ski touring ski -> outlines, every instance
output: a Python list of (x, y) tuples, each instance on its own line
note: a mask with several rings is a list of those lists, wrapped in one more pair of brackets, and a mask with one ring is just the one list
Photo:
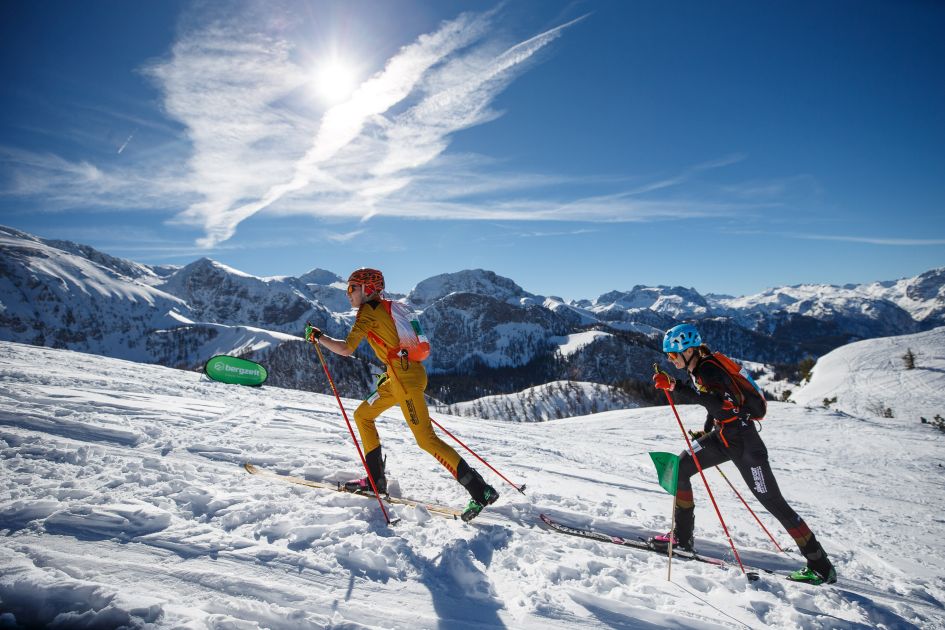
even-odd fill
[[(655, 546), (643, 538), (630, 539), (609, 535), (588, 527), (577, 527), (564, 524), (545, 514), (540, 514), (540, 518), (547, 530), (562, 534), (594, 540), (600, 542), (614, 544), (639, 550), (657, 553), (664, 556), (668, 555), (667, 550)], [(827, 582), (820, 584), (794, 579), (789, 575), (768, 569), (745, 565), (745, 575), (751, 581), (757, 581), (762, 574), (777, 577), (798, 584), (807, 584), (813, 586), (821, 586), (831, 584)], [(674, 548), (672, 557), (688, 561), (695, 561), (716, 566), (720, 568), (729, 568), (738, 566), (717, 558), (705, 556)]]
[[(251, 474), (283, 482), (358, 496), (371, 499), (375, 498), (373, 494), (366, 494), (358, 492), (352, 492), (345, 489), (343, 483), (309, 480), (304, 478), (278, 473), (264, 468), (260, 468), (250, 463), (243, 463), (244, 469)], [(447, 518), (459, 520), (463, 510), (433, 503), (407, 498), (384, 495), (380, 497), (388, 504), (397, 505), (404, 505), (414, 507), (423, 507), (432, 514)]]
[[(666, 550), (657, 548), (645, 540), (641, 539), (630, 539), (609, 535), (589, 528), (566, 525), (544, 514), (540, 514), (540, 518), (547, 528), (551, 531), (559, 533), (632, 548), (644, 551), (667, 555)], [(720, 559), (702, 556), (692, 552), (674, 549), (673, 556), (678, 559), (695, 561), (722, 567), (730, 566)]]

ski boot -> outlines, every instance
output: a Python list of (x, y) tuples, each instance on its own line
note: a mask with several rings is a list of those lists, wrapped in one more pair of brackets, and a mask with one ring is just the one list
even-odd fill
[(648, 539), (647, 542), (652, 548), (658, 551), (664, 551), (668, 550), (671, 540), (674, 549), (694, 553), (694, 540), (691, 535), (687, 541), (679, 541), (671, 531), (665, 534), (657, 535)]
[(461, 515), (463, 521), (468, 522), (477, 516), (485, 506), (494, 503), (499, 495), (495, 488), (486, 483), (480, 474), (472, 468), (461, 458), (458, 465), (456, 478), (459, 483), (464, 486), (471, 496), (471, 500)]
[[(381, 447), (377, 447), (365, 455), (365, 459), (369, 471), (374, 480), (379, 495), (387, 495), (387, 482), (385, 474), (386, 466), (386, 458), (383, 457)], [(343, 483), (342, 489), (348, 492), (369, 495), (374, 495), (369, 478), (367, 476)]]
[(822, 574), (808, 566), (793, 572), (787, 578), (792, 581), (808, 583), (814, 585), (820, 585), (824, 583), (832, 584), (837, 581), (836, 571), (831, 564), (824, 574)]
[(481, 502), (474, 499), (470, 500), (465, 510), (462, 512), (461, 517), (464, 522), (469, 522), (479, 515), (486, 505), (491, 505), (498, 499), (499, 495), (497, 491), (492, 486), (487, 486), (483, 491), (483, 501)]
[[(369, 478), (365, 477), (345, 482), (343, 485), (343, 489), (348, 492), (373, 496), (374, 492), (371, 486)], [(377, 490), (380, 495), (387, 495), (387, 482), (386, 477), (382, 476), (374, 479)]]

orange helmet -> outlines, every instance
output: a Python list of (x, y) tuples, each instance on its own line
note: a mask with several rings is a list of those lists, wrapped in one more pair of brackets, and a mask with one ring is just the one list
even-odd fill
[(348, 279), (348, 285), (364, 285), (364, 294), (369, 295), (383, 291), (385, 287), (384, 277), (381, 271), (375, 269), (365, 268), (361, 268), (351, 273)]

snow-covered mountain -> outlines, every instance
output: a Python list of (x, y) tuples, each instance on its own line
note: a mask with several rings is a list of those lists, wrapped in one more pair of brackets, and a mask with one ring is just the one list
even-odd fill
[(702, 318), (712, 314), (706, 299), (695, 290), (682, 287), (648, 287), (639, 285), (628, 291), (613, 291), (602, 295), (587, 306), (590, 311), (605, 319), (614, 314), (623, 312), (634, 313), (649, 311), (677, 320)]
[[(687, 320), (721, 319), (795, 347), (806, 354), (817, 356), (839, 346), (858, 339), (905, 334), (945, 324), (945, 269), (935, 269), (913, 278), (890, 282), (877, 282), (861, 285), (805, 285), (771, 288), (758, 294), (740, 297), (701, 295), (694, 290), (677, 287), (635, 287), (631, 292), (612, 292), (601, 296), (593, 302), (582, 302), (582, 306), (604, 319), (644, 322), (641, 313), (651, 312), (649, 323), (661, 328), (674, 321)], [(748, 349), (744, 358), (760, 358), (754, 351)], [(785, 356), (781, 361), (792, 361), (798, 358)]]
[(535, 304), (540, 298), (525, 291), (510, 279), (499, 276), (494, 272), (478, 269), (438, 275), (420, 282), (407, 296), (407, 301), (421, 309), (431, 305), (435, 302), (452, 294), (473, 294), (489, 297), (500, 302), (522, 305)]
[(148, 351), (144, 330), (163, 330), (193, 323), (184, 315), (189, 309), (184, 301), (156, 287), (163, 279), (146, 266), (119, 260), (73, 244), (51, 243), (3, 227), (0, 231), (0, 293), (2, 300), (0, 319), (4, 339), (55, 347), (71, 347), (90, 352), (135, 360), (154, 361), (156, 357)]
[[(85, 246), (59, 241), (49, 241), (0, 226), (0, 339), (67, 349), (187, 369), (199, 368), (215, 354), (232, 354), (277, 365), (270, 373), (274, 384), (311, 389), (328, 387), (324, 377), (310, 368), (313, 354), (299, 335), (308, 320), (333, 334), (344, 334), (353, 318), (350, 313), (333, 311), (324, 305), (344, 300), (344, 284), (335, 276), (316, 270), (300, 278), (259, 279), (204, 258), (182, 268), (150, 267), (112, 257)], [(362, 358), (356, 366), (331, 356), (327, 358), (338, 373), (338, 387), (344, 392), (356, 395), (371, 382), (369, 366)]]
[[(437, 275), (421, 282), (403, 300), (418, 310), (432, 344), (430, 395), (447, 404), (499, 394), (508, 394), (560, 380), (610, 385), (649, 381), (653, 362), (660, 359), (659, 341), (662, 331), (681, 320), (697, 320), (713, 347), (738, 358), (773, 364), (791, 364), (859, 339), (911, 333), (945, 323), (945, 269), (934, 270), (910, 279), (842, 287), (811, 285), (778, 288), (748, 297), (702, 296), (692, 288), (636, 286), (628, 291), (612, 291), (592, 300), (569, 301), (530, 293), (511, 280), (482, 269)], [(299, 335), (308, 320), (335, 336), (343, 336), (353, 321), (341, 276), (319, 268), (298, 277), (259, 278), (204, 258), (183, 267), (153, 267), (112, 257), (84, 245), (38, 238), (9, 228), (0, 228), (0, 338), (190, 369), (199, 368), (213, 353), (237, 354), (266, 363), (275, 384), (327, 392), (327, 383), (312, 366), (314, 357)], [(373, 357), (365, 346), (353, 362), (327, 356), (343, 394), (361, 396), (370, 385)], [(570, 344), (584, 335), (588, 343)]]
[(719, 314), (731, 317), (742, 326), (771, 335), (797, 339), (838, 336), (845, 336), (848, 340), (915, 332), (923, 326), (943, 323), (932, 313), (937, 295), (922, 303), (923, 307), (917, 307), (914, 301), (911, 305), (915, 310), (911, 313), (898, 304), (903, 301), (894, 290), (879, 292), (870, 289), (877, 285), (867, 285), (852, 287), (837, 287), (825, 285), (803, 285), (768, 290), (756, 295), (717, 301), (716, 309)]
[(942, 316), (945, 311), (945, 268), (931, 270), (916, 277), (889, 282), (876, 282), (860, 285), (802, 285), (774, 288), (755, 295), (714, 300), (713, 308), (720, 314), (736, 314), (740, 316), (763, 315), (786, 313), (821, 319), (844, 317), (871, 320), (894, 319), (889, 324), (900, 327), (899, 333), (907, 332), (909, 326), (927, 328), (945, 323)]
[(518, 367), (528, 364), (539, 356), (552, 350), (552, 338), (569, 332), (570, 324), (540, 305), (530, 304), (523, 306), (515, 305), (488, 295), (472, 293), (450, 293), (434, 302), (423, 311), (423, 321), (432, 338), (436, 340), (437, 350), (432, 356), (431, 368), (435, 371), (446, 372), (454, 370), (469, 371), (480, 365), (491, 367)]
[[(941, 470), (945, 433), (902, 417), (857, 417), (822, 408), (772, 402), (763, 432), (781, 490), (823, 542), (839, 573), (835, 586), (799, 586), (767, 573), (750, 583), (738, 568), (704, 489), (696, 489), (696, 543), (701, 554), (725, 559), (728, 569), (674, 559), (669, 582), (665, 556), (552, 533), (540, 527), (539, 513), (629, 539), (669, 529), (670, 497), (660, 489), (647, 452), (685, 448), (675, 420), (667, 408), (628, 409), (548, 422), (523, 424), (441, 415), (436, 419), (513, 482), (527, 484), (526, 495), (518, 494), (485, 467), (475, 464), (502, 495), (473, 525), (437, 517), (423, 507), (390, 506), (399, 523), (388, 528), (376, 501), (249, 476), (239, 465), (243, 462), (311, 479), (343, 480), (358, 475), (361, 465), (334, 397), (288, 389), (227, 386), (191, 372), (42, 347), (0, 341), (0, 628), (260, 628), (302, 630), (329, 628), (587, 630), (671, 628), (923, 629), (945, 627), (945, 543), (940, 535), (945, 507)], [(392, 489), (401, 494), (457, 507), (466, 503), (463, 490), (434, 459), (418, 448), (397, 409), (379, 417)], [(804, 564), (797, 552), (780, 553), (716, 472), (708, 469), (705, 473), (744, 564), (783, 574)], [(751, 498), (733, 467), (721, 467), (782, 546), (792, 550), (791, 539)], [(687, 428), (702, 427), (703, 408), (683, 406), (678, 409)], [(858, 394), (840, 389), (838, 399), (852, 402)], [(343, 399), (349, 413), (359, 401)]]
[(866, 340), (843, 346), (818, 359), (807, 384), (792, 394), (791, 399), (803, 405), (824, 406), (860, 417), (892, 417), (907, 423), (917, 423), (923, 417), (930, 421), (937, 415), (945, 417), (945, 326), (916, 334)]

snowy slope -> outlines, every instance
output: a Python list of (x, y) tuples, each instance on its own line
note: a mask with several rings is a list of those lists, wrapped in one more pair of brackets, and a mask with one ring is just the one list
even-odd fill
[(183, 301), (149, 284), (160, 280), (142, 266), (99, 255), (90, 259), (76, 246), (69, 251), (17, 231), (0, 226), (0, 323), (6, 340), (62, 347), (77, 347), (99, 354), (111, 354), (134, 360), (149, 360), (151, 356), (144, 343), (144, 331), (178, 325), (187, 305)]
[(513, 394), (488, 396), (470, 401), (457, 403), (443, 407), (447, 412), (457, 415), (520, 422), (533, 422), (578, 416), (616, 409), (635, 408), (641, 406), (639, 401), (619, 388), (595, 383), (568, 381), (554, 381)]
[[(945, 503), (941, 464), (945, 435), (917, 423), (851, 416), (789, 404), (772, 404), (764, 433), (782, 489), (820, 537), (836, 563), (841, 580), (833, 588), (795, 585), (773, 578), (748, 583), (738, 570), (674, 562), (671, 583), (666, 581), (666, 558), (613, 545), (563, 537), (536, 526), (539, 511), (630, 537), (668, 528), (669, 497), (657, 487), (646, 451), (680, 449), (678, 430), (667, 408), (624, 410), (553, 422), (522, 425), (446, 416), (437, 419), (512, 479), (529, 485), (524, 497), (486, 473), (504, 494), (476, 527), (434, 517), (422, 509), (394, 507), (403, 522), (389, 529), (371, 500), (268, 481), (242, 472), (240, 461), (314, 478), (340, 479), (358, 474), (359, 464), (334, 399), (322, 395), (267, 387), (252, 389), (209, 382), (194, 373), (64, 351), (0, 342), (0, 626), (204, 628), (825, 628), (945, 628), (945, 545), (941, 533)], [(464, 492), (414, 443), (399, 414), (389, 413), (379, 422), (395, 487), (407, 495), (461, 506)], [(768, 569), (787, 570), (800, 564), (798, 555), (779, 556), (716, 473), (707, 474), (745, 562)], [(703, 553), (725, 555), (727, 546), (703, 493), (697, 492), (698, 543)], [(702, 426), (701, 408), (679, 409), (689, 426)]]
[(582, 348), (592, 343), (597, 339), (612, 336), (604, 331), (590, 330), (561, 337), (553, 338), (550, 340), (558, 346), (558, 351), (564, 357), (569, 357)]
[[(931, 420), (936, 414), (945, 416), (945, 326), (922, 333), (861, 341), (837, 349), (820, 358), (812, 371), (810, 382), (792, 395), (792, 399), (803, 405), (822, 406), (824, 399), (836, 398), (831, 407), (853, 415), (868, 417), (882, 416), (888, 408), (893, 417), (909, 423), (918, 422), (921, 416)], [(907, 369), (903, 357), (910, 349), (915, 356), (915, 369)]]

